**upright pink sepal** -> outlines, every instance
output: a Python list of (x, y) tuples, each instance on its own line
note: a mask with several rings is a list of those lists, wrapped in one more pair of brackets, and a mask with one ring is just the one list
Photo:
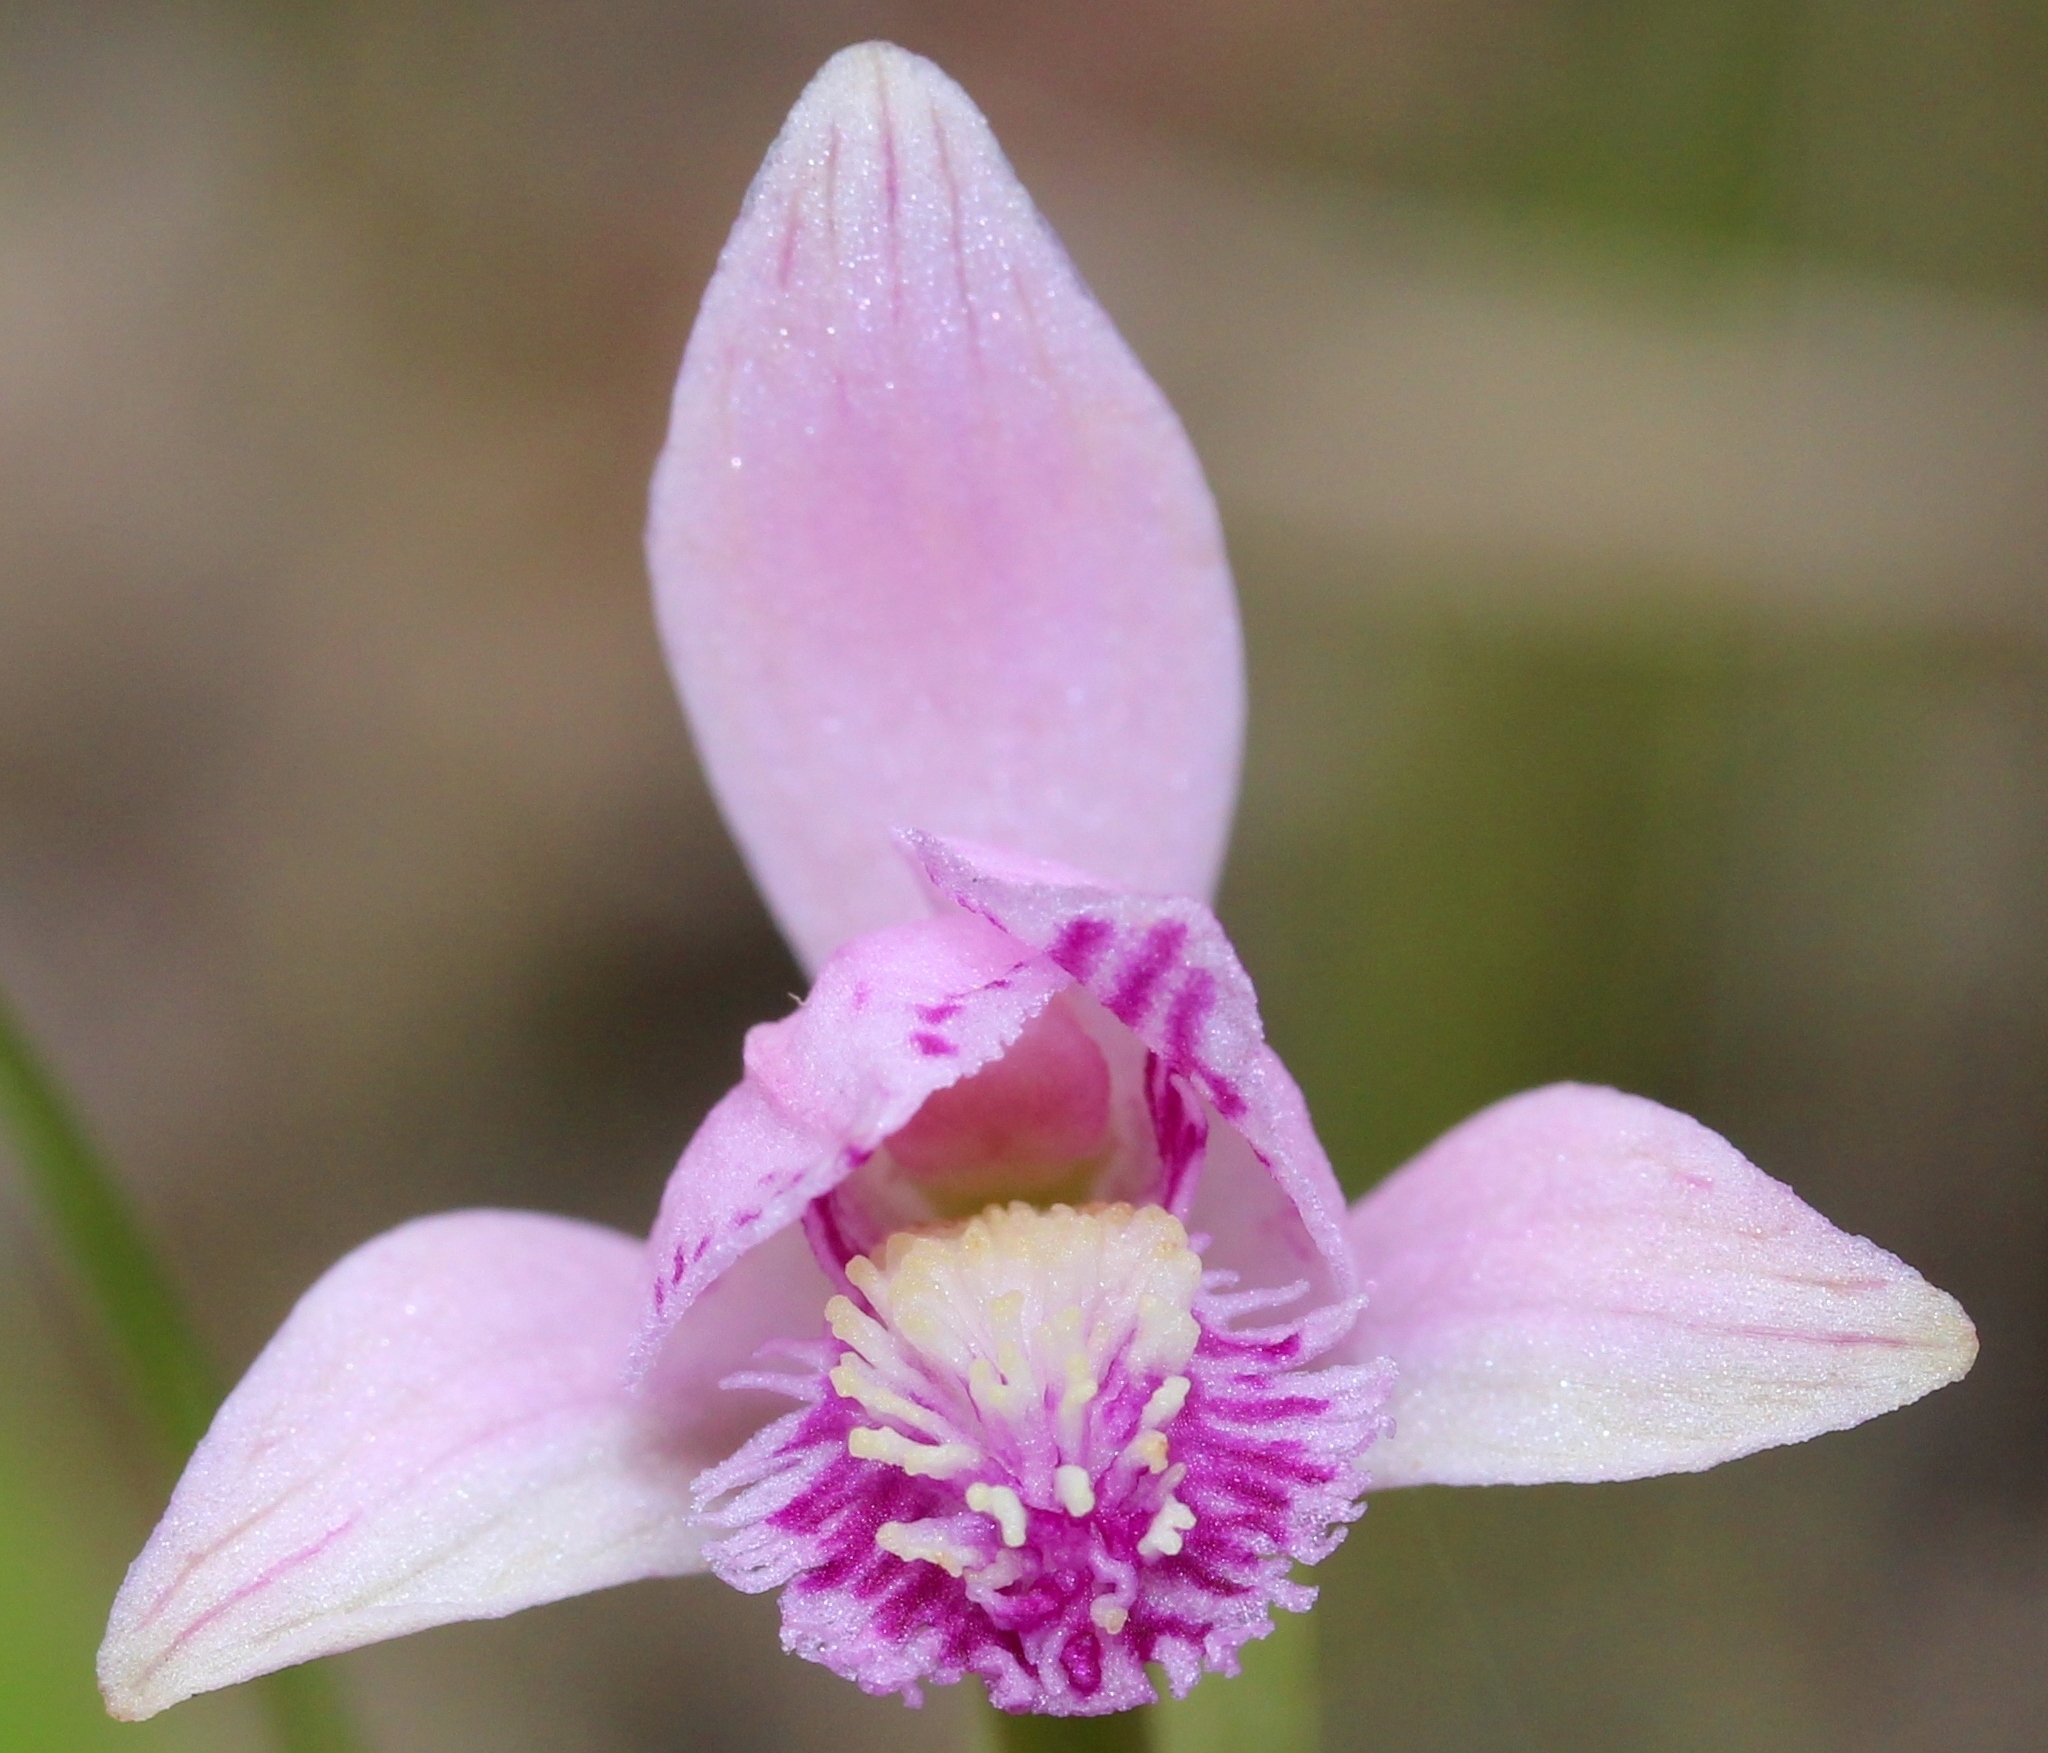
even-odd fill
[(1975, 1355), (1976, 1336), (1961, 1307), (1890, 1253), (1837, 1229), (1707, 1129), (1674, 1111), (1611, 1090), (1561, 1084), (1506, 1100), (1461, 1124), (1358, 1204), (1348, 1224), (1368, 1307), (1347, 1346), (1354, 1357), (1391, 1357), (1400, 1372), (1391, 1408), (1397, 1428), (1372, 1450), (1376, 1485), (1602, 1481), (1692, 1470), (1864, 1421), (1962, 1377)]
[(698, 1570), (701, 1536), (689, 1513), (689, 1484), (715, 1454), (693, 1453), (649, 1401), (630, 1398), (622, 1380), (642, 1286), (639, 1243), (591, 1225), (527, 1213), (464, 1212), (420, 1220), (377, 1238), (341, 1261), (308, 1292), (222, 1408), (116, 1600), (98, 1664), (102, 1690), (115, 1717), (143, 1719), (186, 1697), (308, 1659), (436, 1624), (491, 1616), (635, 1578)]
[(1047, 853), (1141, 889), (1206, 895), (1218, 873), (1235, 787), (1242, 726), (1242, 654), (1214, 506), (1176, 418), (1073, 271), (969, 99), (930, 62), (879, 43), (836, 55), (802, 96), (759, 174), (707, 292), (676, 391), (670, 435), (655, 476), (648, 550), (664, 637), (714, 789), (780, 924), (811, 968), (853, 935), (918, 914), (916, 890), (889, 846), (889, 830), (914, 825)]
[(1253, 987), (1217, 920), (1192, 898), (1131, 893), (1045, 861), (910, 832), (901, 841), (937, 893), (1040, 955), (1088, 991), (1225, 1121), (1248, 1152), (1221, 1135), (1214, 1139), (1189, 1224), (1212, 1235), (1209, 1264), (1238, 1270), (1258, 1260), (1254, 1281), (1270, 1282), (1275, 1261), (1289, 1261), (1320, 1299), (1349, 1293), (1353, 1280), (1351, 1253), (1343, 1237), (1343, 1196), (1295, 1082), (1265, 1041)]
[[(854, 940), (829, 959), (804, 1004), (787, 1018), (749, 1031), (745, 1050), (746, 1078), (722, 1100), (692, 1139), (667, 1186), (649, 1244), (650, 1290), (638, 1356), (644, 1366), (689, 1305), (740, 1257), (796, 1220), (810, 1203), (833, 1189), (915, 1114), (926, 1098), (962, 1079), (1000, 1054), (1067, 980), (1062, 973), (980, 920), (953, 915), (877, 931)], [(820, 1304), (801, 1311), (806, 1332), (817, 1324)]]

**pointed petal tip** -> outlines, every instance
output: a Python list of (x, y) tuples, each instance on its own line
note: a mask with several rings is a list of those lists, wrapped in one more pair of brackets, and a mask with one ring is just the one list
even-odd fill
[(884, 114), (896, 98), (914, 92), (953, 105), (979, 119), (978, 112), (961, 87), (934, 62), (884, 39), (871, 39), (836, 51), (812, 78), (790, 113), (789, 127), (840, 117)]
[(1591, 1482), (1690, 1471), (1863, 1423), (1962, 1378), (1976, 1357), (1976, 1333), (1960, 1305), (1887, 1250), (1837, 1229), (1702, 1125), (1657, 1104), (1611, 1090), (1561, 1084), (1508, 1099), (1465, 1122), (1353, 1208), (1349, 1228), (1369, 1300), (1353, 1344), (1399, 1365), (1395, 1434), (1374, 1452), (1379, 1485)]
[(132, 1686), (129, 1675), (115, 1671), (109, 1661), (107, 1644), (103, 1642), (96, 1665), (98, 1687), (108, 1716), (121, 1723), (146, 1721), (169, 1704), (152, 1704), (140, 1690)]
[(978, 108), (962, 88), (933, 63), (885, 42), (843, 49), (816, 74), (786, 118), (758, 171), (708, 292), (690, 355), (705, 366), (721, 351), (743, 371), (773, 356), (837, 383), (889, 376), (920, 360), (953, 369), (969, 351), (1020, 332), (1020, 305), (1053, 290), (1045, 282), (1072, 273)]
[(842, 49), (828, 60), (803, 90), (765, 160), (758, 183), (806, 182), (828, 199), (844, 192), (893, 210), (906, 194), (917, 194), (916, 180), (944, 175), (948, 152), (964, 149), (977, 160), (991, 156), (1007, 175), (1007, 166), (985, 119), (963, 89), (932, 61), (890, 43), (878, 39)]
[(182, 1683), (177, 1675), (166, 1678), (139, 1658), (133, 1639), (121, 1635), (110, 1625), (96, 1658), (96, 1680), (108, 1716), (119, 1722), (143, 1722), (217, 1684), (228, 1684), (276, 1671), (275, 1667), (256, 1669), (217, 1683)]
[(1912, 1388), (1896, 1403), (1902, 1406), (1938, 1389), (1962, 1381), (1974, 1366), (1980, 1351), (1979, 1333), (1958, 1300), (1923, 1280), (1917, 1281), (1924, 1294), (1912, 1343), (1922, 1362), (1912, 1377)]

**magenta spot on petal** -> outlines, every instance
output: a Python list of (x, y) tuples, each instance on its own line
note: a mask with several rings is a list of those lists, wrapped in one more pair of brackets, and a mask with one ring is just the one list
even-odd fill
[(1093, 1631), (1082, 1631), (1069, 1638), (1061, 1651), (1060, 1663), (1076, 1693), (1085, 1698), (1093, 1696), (1100, 1688), (1102, 1677), (1102, 1653), (1099, 1640)]
[(1060, 931), (1047, 951), (1048, 959), (1078, 980), (1086, 980), (1115, 934), (1114, 926), (1107, 920), (1084, 916), (1069, 921)]
[(943, 1024), (959, 1014), (964, 1007), (959, 1001), (948, 1001), (943, 1003), (915, 1006), (915, 1013), (919, 1021), (930, 1025)]
[(1189, 1068), (1197, 1058), (1196, 1038), (1199, 1030), (1215, 1007), (1216, 985), (1213, 975), (1207, 969), (1190, 969), (1173, 998), (1165, 1025), (1165, 1043), (1168, 1054), (1179, 1070)]
[(1148, 1008), (1161, 981), (1180, 958), (1188, 936), (1187, 927), (1179, 921), (1167, 920), (1154, 925), (1146, 934), (1106, 1007), (1125, 1024), (1132, 1025)]
[(940, 1035), (926, 1031), (919, 1031), (912, 1034), (911, 1041), (925, 1057), (952, 1057), (958, 1054), (957, 1046)]
[(687, 1272), (703, 1259), (710, 1246), (710, 1236), (700, 1235), (686, 1248), (680, 1247), (673, 1253), (669, 1278), (670, 1286), (679, 1285)]
[(1199, 1068), (1195, 1074), (1201, 1083), (1205, 1093), (1218, 1112), (1226, 1119), (1235, 1120), (1247, 1113), (1247, 1103), (1242, 1094), (1231, 1081), (1205, 1068)]

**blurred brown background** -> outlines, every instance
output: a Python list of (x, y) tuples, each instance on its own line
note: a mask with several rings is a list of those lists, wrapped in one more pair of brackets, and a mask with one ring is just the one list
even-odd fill
[[(1985, 1339), (1970, 1381), (1880, 1425), (1694, 1478), (1597, 1489), (1386, 1495), (1322, 1577), (1329, 1749), (2021, 1750), (2048, 1717), (2048, 9), (2014, 0), (1177, 0), (930, 3), (0, 4), (0, 976), (134, 1184), (221, 1359), (239, 1368), (325, 1263), (404, 1216), (464, 1202), (538, 1206), (643, 1228), (675, 1151), (736, 1068), (739, 1030), (784, 1008), (797, 982), (708, 806), (658, 661), (637, 550), (644, 484), (694, 303), (750, 173), (805, 78), (838, 45), (881, 34), (935, 56), (971, 89), (1208, 461), (1238, 561), (1253, 663), (1254, 736), (1224, 912), (1354, 1190), (1483, 1101), (1556, 1075), (1618, 1082), (1693, 1110), (1847, 1227), (1873, 1235), (1963, 1298)], [(339, 1667), (380, 1748), (439, 1752), (948, 1746), (963, 1723), (957, 1698), (909, 1715), (775, 1652), (773, 1609), (698, 1579), (641, 1587), (361, 1653)], [(99, 1719), (87, 1672), (106, 1599), (161, 1501), (103, 1354), (10, 1175), (0, 1179), (0, 1747), (236, 1751), (263, 1744), (245, 1699), (203, 1700), (137, 1731)]]

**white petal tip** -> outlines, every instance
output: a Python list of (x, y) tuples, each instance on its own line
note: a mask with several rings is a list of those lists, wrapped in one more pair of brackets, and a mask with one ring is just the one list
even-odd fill
[(111, 1629), (99, 1655), (99, 1688), (109, 1716), (121, 1722), (141, 1722), (217, 1684), (230, 1684), (233, 1679), (214, 1682), (203, 1679), (188, 1679), (173, 1670), (151, 1669), (139, 1658), (128, 1637)]
[(129, 1686), (120, 1680), (109, 1677), (103, 1671), (100, 1681), (100, 1690), (108, 1715), (117, 1721), (136, 1722), (147, 1720), (178, 1699), (154, 1700), (141, 1690)]
[(1899, 1408), (1966, 1377), (1975, 1362), (1980, 1350), (1978, 1332), (1957, 1299), (1922, 1281), (1912, 1305), (1915, 1318), (1910, 1329), (1898, 1336), (1903, 1355), (1895, 1379), (1899, 1396), (1891, 1404)]

